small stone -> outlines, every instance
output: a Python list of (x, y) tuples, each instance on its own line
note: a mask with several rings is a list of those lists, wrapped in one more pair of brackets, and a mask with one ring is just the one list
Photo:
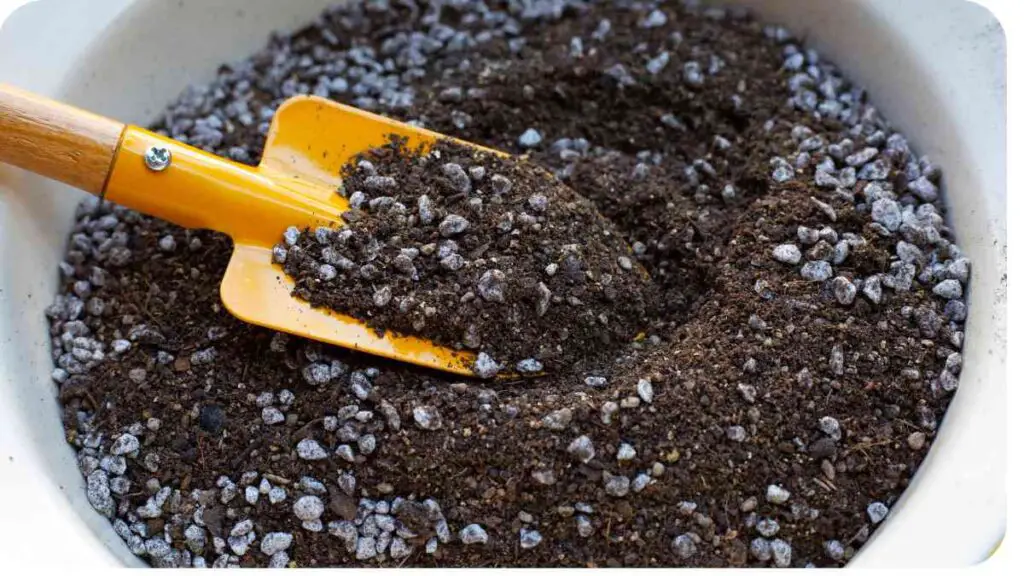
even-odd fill
[(495, 175), (491, 177), (491, 187), (495, 195), (501, 196), (509, 192), (512, 187), (512, 182), (506, 177), (502, 175)]
[(571, 408), (563, 408), (552, 412), (542, 419), (542, 423), (544, 427), (553, 430), (564, 430), (572, 422), (573, 416), (573, 412)]
[(535, 374), (541, 372), (543, 369), (543, 364), (535, 359), (530, 358), (519, 361), (516, 365), (516, 370), (522, 374)]
[(797, 236), (801, 243), (805, 245), (813, 245), (817, 243), (820, 235), (818, 230), (803, 226), (799, 226), (797, 230)]
[(608, 384), (607, 378), (598, 376), (587, 376), (584, 380), (585, 385), (592, 388), (604, 388)]
[(400, 559), (405, 558), (411, 555), (413, 550), (403, 538), (392, 538), (389, 550), (389, 554), (392, 559)]
[(628, 461), (633, 460), (636, 456), (636, 452), (635, 448), (631, 445), (627, 443), (622, 443), (619, 448), (617, 454), (617, 460), (622, 461)]
[(773, 484), (768, 486), (766, 493), (766, 500), (771, 503), (776, 504), (781, 504), (786, 502), (790, 497), (790, 492), (779, 486)]
[(968, 259), (964, 258), (957, 258), (947, 266), (947, 273), (954, 279), (958, 280), (961, 284), (965, 284), (968, 282), (970, 274), (970, 263)]
[(771, 556), (777, 567), (784, 568), (789, 567), (791, 563), (792, 551), (790, 544), (780, 539), (771, 540), (770, 546), (771, 552)]
[(486, 379), (492, 378), (497, 375), (502, 366), (498, 363), (486, 353), (479, 353), (473, 367), (474, 372), (478, 377)]
[(159, 538), (152, 538), (145, 541), (144, 547), (146, 554), (155, 559), (163, 558), (171, 554), (172, 550), (171, 546), (161, 537)]
[(413, 409), (413, 414), (414, 420), (419, 428), (426, 430), (437, 430), (441, 428), (442, 424), (442, 419), (440, 414), (436, 407), (430, 406), (418, 406)]
[(663, 51), (657, 56), (649, 60), (645, 66), (647, 71), (652, 75), (658, 75), (668, 64), (670, 57), (670, 52)]
[(850, 250), (850, 243), (846, 240), (842, 240), (837, 243), (834, 248), (832, 260), (832, 264), (838, 265), (843, 264), (849, 256)]
[(470, 226), (469, 221), (464, 217), (454, 214), (449, 214), (443, 219), (438, 228), (442, 237), (449, 238), (465, 232)]
[(532, 210), (539, 213), (543, 213), (547, 211), (549, 204), (548, 198), (545, 195), (535, 194), (529, 198), (528, 203)]
[(933, 202), (938, 199), (938, 188), (926, 176), (922, 176), (912, 181), (907, 186), (910, 192), (925, 202)]
[(697, 554), (697, 545), (689, 534), (684, 534), (676, 537), (672, 543), (672, 549), (674, 553), (682, 559), (687, 559)]
[(842, 433), (839, 421), (833, 417), (829, 416), (825, 416), (819, 419), (819, 429), (824, 433), (835, 440), (841, 439)]
[(882, 293), (881, 276), (877, 275), (873, 275), (865, 280), (863, 285), (861, 291), (870, 301), (876, 304), (880, 303), (882, 298)]
[(261, 416), (264, 424), (269, 425), (277, 424), (285, 421), (285, 415), (277, 408), (268, 406), (268, 407), (263, 408)]
[(543, 139), (542, 135), (534, 128), (529, 128), (520, 135), (518, 141), (520, 145), (525, 148), (533, 148), (539, 145)]
[(542, 542), (543, 538), (539, 531), (533, 530), (527, 530), (525, 527), (520, 530), (520, 546), (524, 549), (531, 549), (536, 547)]
[(249, 533), (254, 529), (254, 525), (252, 520), (246, 519), (235, 524), (231, 530), (230, 533), (231, 536), (243, 536)]
[(282, 569), (288, 567), (290, 560), (289, 556), (286, 552), (282, 551), (271, 555), (270, 561), (268, 563), (268, 568), (275, 569)]
[(795, 244), (783, 244), (775, 247), (772, 253), (774, 259), (780, 262), (794, 265), (800, 262), (802, 255), (800, 250)]
[(637, 394), (645, 403), (649, 404), (653, 403), (654, 394), (652, 382), (647, 379), (639, 379), (637, 386)]
[(806, 262), (800, 271), (801, 277), (809, 281), (822, 282), (831, 278), (833, 274), (833, 270), (829, 262), (822, 260)]
[(763, 562), (772, 559), (772, 547), (770, 543), (763, 538), (758, 537), (751, 541), (750, 548), (750, 553), (758, 560)]
[(376, 539), (373, 537), (360, 537), (357, 542), (356, 549), (356, 560), (367, 560), (376, 556)]
[(830, 369), (834, 375), (839, 376), (844, 375), (844, 362), (845, 358), (843, 349), (841, 345), (838, 344), (833, 346), (830, 356), (829, 365)]
[(830, 540), (825, 543), (825, 550), (827, 555), (834, 561), (841, 561), (845, 559), (845, 546), (839, 540)]
[(594, 446), (591, 440), (588, 436), (579, 436), (569, 444), (567, 451), (581, 462), (586, 463), (593, 459), (596, 454)]
[(382, 308), (388, 305), (392, 298), (392, 292), (390, 286), (382, 286), (375, 291), (372, 297), (373, 302), (376, 307)]
[(296, 450), (299, 457), (304, 460), (321, 460), (327, 458), (328, 454), (317, 441), (309, 438), (304, 439), (299, 441), (296, 447)]
[(757, 396), (756, 390), (754, 386), (747, 384), (742, 383), (737, 385), (737, 388), (744, 400), (752, 404), (756, 402)]
[(942, 281), (933, 287), (932, 292), (937, 295), (948, 300), (960, 299), (963, 295), (962, 287), (959, 281), (955, 279), (947, 279)]
[(489, 538), (487, 532), (478, 524), (470, 524), (462, 529), (459, 534), (460, 540), (464, 545), (479, 544), (486, 544)]
[(746, 440), (747, 436), (746, 430), (741, 426), (735, 425), (737, 426), (730, 426), (726, 428), (726, 437), (730, 440), (736, 442), (742, 442)]
[(763, 537), (771, 537), (779, 532), (780, 526), (774, 519), (766, 518), (759, 521), (756, 525), (756, 529)]
[(640, 23), (640, 27), (645, 29), (656, 28), (663, 26), (667, 23), (668, 20), (666, 14), (660, 10), (655, 9), (646, 16)]
[(640, 473), (632, 480), (631, 487), (634, 493), (638, 493), (644, 490), (651, 482), (651, 478), (648, 474), (644, 473)]
[(298, 489), (308, 494), (326, 494), (327, 490), (324, 484), (314, 478), (307, 476), (303, 476), (298, 483)]
[(856, 298), (857, 288), (855, 284), (843, 276), (839, 276), (834, 279), (832, 283), (833, 293), (839, 303), (847, 306), (852, 304)]
[(374, 435), (370, 434), (367, 434), (360, 437), (356, 443), (361, 454), (368, 455), (374, 452), (376, 447), (376, 439)]
[(329, 282), (337, 277), (337, 269), (333, 266), (329, 264), (321, 264), (317, 270), (318, 278), (325, 282)]
[(888, 198), (882, 198), (874, 201), (871, 212), (872, 220), (880, 224), (891, 232), (895, 232), (899, 229), (902, 222), (902, 213), (898, 203)]
[(581, 538), (589, 538), (594, 532), (594, 527), (589, 517), (582, 515), (577, 515), (575, 518), (577, 532)]
[(164, 252), (173, 252), (176, 248), (176, 242), (173, 236), (169, 235), (164, 235), (166, 236), (161, 237), (158, 243), (159, 249)]
[(313, 521), (319, 519), (323, 513), (325, 508), (323, 502), (318, 496), (306, 495), (297, 499), (293, 506), (293, 512), (298, 519), (304, 521)]
[(115, 505), (114, 501), (112, 497), (107, 474), (103, 470), (97, 469), (90, 473), (86, 479), (86, 493), (89, 503), (99, 512), (109, 518), (113, 516)]
[(867, 513), (870, 520), (873, 524), (879, 524), (885, 519), (889, 511), (889, 509), (884, 503), (876, 501), (871, 503), (867, 506)]
[(926, 441), (927, 437), (924, 433), (920, 432), (912, 432), (908, 437), (907, 443), (909, 448), (913, 450), (918, 451), (924, 448)]
[(138, 451), (140, 447), (140, 442), (134, 435), (128, 434), (121, 434), (110, 448), (110, 454), (117, 456), (118, 455), (129, 455)]
[(771, 165), (773, 169), (772, 176), (773, 180), (780, 183), (787, 182), (795, 177), (795, 170), (786, 160), (780, 157), (773, 157), (771, 160)]
[(867, 147), (859, 151), (846, 157), (845, 160), (846, 164), (853, 167), (860, 167), (873, 159), (877, 156), (879, 151), (875, 148), (871, 147)]
[(464, 194), (469, 193), (472, 189), (472, 183), (470, 177), (461, 166), (455, 163), (447, 163), (441, 166), (442, 173), (447, 177), (450, 185), (455, 192)]
[(554, 472), (548, 469), (536, 470), (531, 473), (531, 477), (538, 483), (542, 485), (554, 485), (557, 480)]
[(622, 476), (610, 476), (605, 483), (605, 491), (610, 495), (617, 497), (623, 497), (629, 493), (631, 483), (628, 477)]

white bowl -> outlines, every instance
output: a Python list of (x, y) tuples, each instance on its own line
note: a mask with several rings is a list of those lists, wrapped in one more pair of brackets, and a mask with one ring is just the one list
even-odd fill
[[(964, 0), (851, 0), (837, 3), (817, 0), (745, 1), (767, 20), (785, 24), (868, 89), (875, 104), (908, 136), (918, 152), (928, 154), (944, 168), (944, 180), (958, 241), (974, 263), (961, 385), (931, 450), (912, 483), (873, 538), (854, 560), (856, 566), (944, 566), (973, 564), (986, 558), (1005, 531), (1006, 420), (1005, 416), (1006, 295), (1005, 286), (1005, 40), (999, 24), (986, 10)], [(85, 499), (82, 479), (69, 446), (65, 443), (51, 380), (48, 331), (43, 312), (56, 290), (57, 268), (80, 193), (0, 165), (0, 456), (0, 542), (39, 565), (141, 564)], [(0, 81), (14, 82), (125, 121), (145, 124), (189, 83), (211, 79), (219, 63), (236, 60), (259, 49), (272, 29), (291, 29), (313, 19), (330, 0), (108, 1), (100, 4), (49, 0), (17, 13), (0, 35)]]

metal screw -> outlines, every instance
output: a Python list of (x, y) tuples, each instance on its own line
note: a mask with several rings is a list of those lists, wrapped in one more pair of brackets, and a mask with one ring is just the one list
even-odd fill
[(144, 156), (144, 160), (147, 167), (151, 170), (158, 172), (165, 170), (171, 164), (172, 156), (171, 152), (168, 148), (161, 146), (151, 146), (146, 152)]

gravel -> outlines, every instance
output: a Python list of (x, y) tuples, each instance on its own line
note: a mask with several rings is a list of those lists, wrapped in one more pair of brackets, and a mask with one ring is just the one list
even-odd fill
[(525, 148), (535, 148), (542, 142), (543, 138), (539, 131), (533, 128), (529, 128), (519, 136), (518, 143)]
[(948, 300), (959, 299), (963, 296), (963, 291), (959, 280), (953, 279), (947, 279), (940, 282), (933, 287), (932, 292), (937, 295)]
[(543, 538), (540, 532), (535, 530), (529, 530), (523, 527), (520, 531), (520, 547), (523, 549), (532, 549), (538, 546), (542, 542)]
[(798, 264), (802, 257), (800, 249), (795, 244), (782, 244), (774, 248), (772, 254), (777, 261), (788, 264)]
[(324, 448), (315, 440), (307, 438), (298, 442), (296, 446), (296, 451), (299, 457), (304, 460), (320, 460), (328, 458), (328, 454)]
[(437, 408), (430, 406), (418, 406), (413, 409), (413, 417), (418, 427), (424, 430), (439, 430), (442, 426), (442, 418)]
[(571, 442), (566, 450), (582, 463), (586, 463), (593, 459), (596, 453), (594, 446), (591, 440), (588, 436), (580, 436)]
[(882, 522), (889, 512), (889, 508), (883, 503), (878, 501), (870, 503), (867, 507), (867, 515), (873, 524), (878, 524)]
[(140, 447), (140, 442), (134, 435), (128, 434), (123, 434), (117, 438), (109, 450), (112, 455), (131, 455), (137, 453)]
[(683, 534), (674, 538), (672, 542), (672, 548), (674, 553), (681, 559), (686, 559), (690, 558), (698, 553), (698, 549), (696, 544), (691, 536), (687, 534)]
[(573, 416), (573, 412), (571, 408), (562, 408), (549, 414), (542, 419), (542, 424), (547, 428), (553, 430), (564, 430), (572, 422)]
[(620, 498), (625, 496), (629, 493), (631, 482), (629, 478), (624, 476), (610, 476), (605, 482), (605, 491), (611, 496)]
[(481, 544), (487, 544), (489, 539), (488, 534), (479, 524), (470, 524), (459, 531), (459, 539), (464, 545)]
[(789, 500), (790, 496), (790, 492), (780, 486), (772, 484), (774, 485), (769, 485), (766, 491), (766, 500), (773, 504), (782, 504)]
[(653, 403), (654, 395), (653, 385), (649, 379), (639, 379), (637, 386), (637, 394), (645, 403), (649, 404)]
[(830, 264), (825, 261), (812, 261), (804, 264), (800, 272), (801, 277), (807, 280), (815, 282), (823, 282), (831, 278), (833, 274), (833, 270)]
[(319, 497), (310, 495), (300, 497), (296, 500), (293, 506), (293, 512), (299, 520), (306, 521), (314, 521), (320, 518), (324, 511), (324, 506), (323, 502)]

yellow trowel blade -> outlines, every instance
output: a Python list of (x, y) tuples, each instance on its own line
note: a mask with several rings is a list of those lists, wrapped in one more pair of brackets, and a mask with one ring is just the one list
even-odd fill
[[(107, 199), (185, 226), (210, 228), (231, 235), (236, 246), (221, 285), (221, 299), (228, 310), (241, 320), (272, 329), (400, 361), (464, 375), (471, 375), (475, 354), (443, 347), (424, 339), (390, 333), (379, 335), (360, 320), (322, 308), (315, 308), (291, 295), (294, 284), (280, 266), (272, 263), (271, 250), (287, 227), (343, 226), (340, 214), (348, 208), (347, 201), (337, 193), (342, 167), (360, 153), (387, 144), (392, 134), (407, 138), (410, 148), (431, 144), (445, 136), (316, 97), (300, 96), (284, 102), (272, 121), (261, 164), (255, 168), (233, 163), (136, 127), (126, 129), (107, 188)], [(167, 169), (157, 173), (145, 167), (144, 154), (154, 146), (166, 148), (173, 158)]]
[[(405, 136), (411, 149), (432, 144), (445, 136), (320, 98), (299, 96), (284, 102), (272, 121), (259, 171), (282, 186), (334, 206), (336, 216), (348, 208), (347, 201), (337, 193), (341, 183), (340, 169), (358, 154), (387, 144), (392, 135)], [(242, 320), (305, 337), (405, 362), (470, 376), (475, 355), (439, 346), (425, 339), (389, 333), (382, 336), (357, 319), (321, 308), (317, 309), (291, 295), (294, 284), (277, 265), (270, 265), (270, 242), (237, 244), (221, 286), (222, 300), (231, 312)], [(274, 243), (279, 242), (284, 229), (279, 225), (272, 229)], [(342, 225), (340, 218), (335, 217), (337, 225)]]

